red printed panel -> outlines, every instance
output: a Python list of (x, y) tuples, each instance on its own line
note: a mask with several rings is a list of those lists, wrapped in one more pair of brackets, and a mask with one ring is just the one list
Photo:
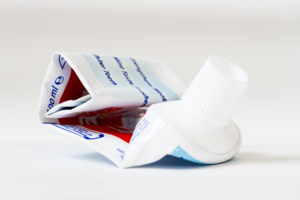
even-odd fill
[[(134, 123), (135, 123), (134, 119), (136, 118), (136, 123), (143, 112), (133, 114), (132, 116), (128, 115), (128, 109), (120, 108), (109, 108), (93, 112), (86, 112), (74, 117), (66, 118), (59, 118), (59, 124), (64, 125), (80, 125), (88, 129), (99, 132), (113, 135), (127, 142), (129, 142), (132, 135), (133, 127), (131, 122), (131, 126), (129, 126), (124, 122), (129, 121), (128, 118), (132, 118)], [(59, 102), (60, 103), (70, 100), (74, 100), (79, 98), (89, 93), (87, 91), (74, 71), (71, 69), (70, 77), (65, 89)]]

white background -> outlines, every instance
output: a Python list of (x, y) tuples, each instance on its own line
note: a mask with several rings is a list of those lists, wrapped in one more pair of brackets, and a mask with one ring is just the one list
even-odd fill
[[(299, 0), (197, 1), (193, 0), (169, 1), (139, 1), (135, 0), (123, 1), (73, 1), (69, 0), (39, 1), (17, 1), (1, 0), (0, 5), (0, 87), (1, 94), (0, 118), (0, 199), (242, 199), (300, 199), (300, 10)], [(223, 164), (211, 166), (200, 166), (170, 158), (148, 166), (124, 170), (116, 168), (111, 162), (87, 146), (72, 138), (62, 136), (40, 125), (37, 115), (37, 107), (41, 83), (52, 53), (58, 51), (94, 52), (117, 55), (125, 55), (160, 60), (169, 66), (188, 85), (207, 57), (211, 55), (223, 56), (234, 61), (247, 71), (251, 80), (249, 89), (234, 118), (243, 132), (243, 144), (240, 152), (234, 160)]]

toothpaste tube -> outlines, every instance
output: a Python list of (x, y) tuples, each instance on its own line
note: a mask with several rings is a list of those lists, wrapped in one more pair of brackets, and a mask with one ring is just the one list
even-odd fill
[(147, 60), (128, 57), (120, 57), (96, 54), (72, 53), (54, 53), (51, 60), (42, 88), (39, 106), (39, 117), (41, 122), (46, 126), (51, 127), (64, 134), (76, 137), (90, 145), (97, 151), (105, 156), (118, 166), (122, 167), (125, 154), (134, 129), (136, 125), (147, 109), (152, 104), (170, 101), (179, 99), (185, 88), (179, 79), (165, 66), (158, 62)]

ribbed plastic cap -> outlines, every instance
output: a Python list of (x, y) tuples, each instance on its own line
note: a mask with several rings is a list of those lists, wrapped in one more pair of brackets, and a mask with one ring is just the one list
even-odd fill
[(194, 110), (196, 114), (198, 114), (206, 120), (219, 124), (224, 125), (228, 124), (231, 120), (236, 107), (239, 100), (247, 87), (248, 83), (248, 77), (246, 73), (239, 67), (230, 61), (220, 57), (209, 57), (204, 64), (201, 70), (183, 95), (182, 98), (182, 103)]

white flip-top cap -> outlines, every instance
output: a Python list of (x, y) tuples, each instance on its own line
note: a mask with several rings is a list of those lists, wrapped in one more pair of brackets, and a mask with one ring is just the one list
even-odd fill
[(239, 67), (230, 61), (220, 57), (213, 56), (208, 58), (204, 64), (201, 70), (183, 95), (182, 98), (182, 103), (194, 110), (196, 115), (198, 115), (208, 121), (222, 125), (228, 124), (231, 120), (237, 104), (240, 98), (243, 94), (248, 84), (248, 77), (246, 73)]

